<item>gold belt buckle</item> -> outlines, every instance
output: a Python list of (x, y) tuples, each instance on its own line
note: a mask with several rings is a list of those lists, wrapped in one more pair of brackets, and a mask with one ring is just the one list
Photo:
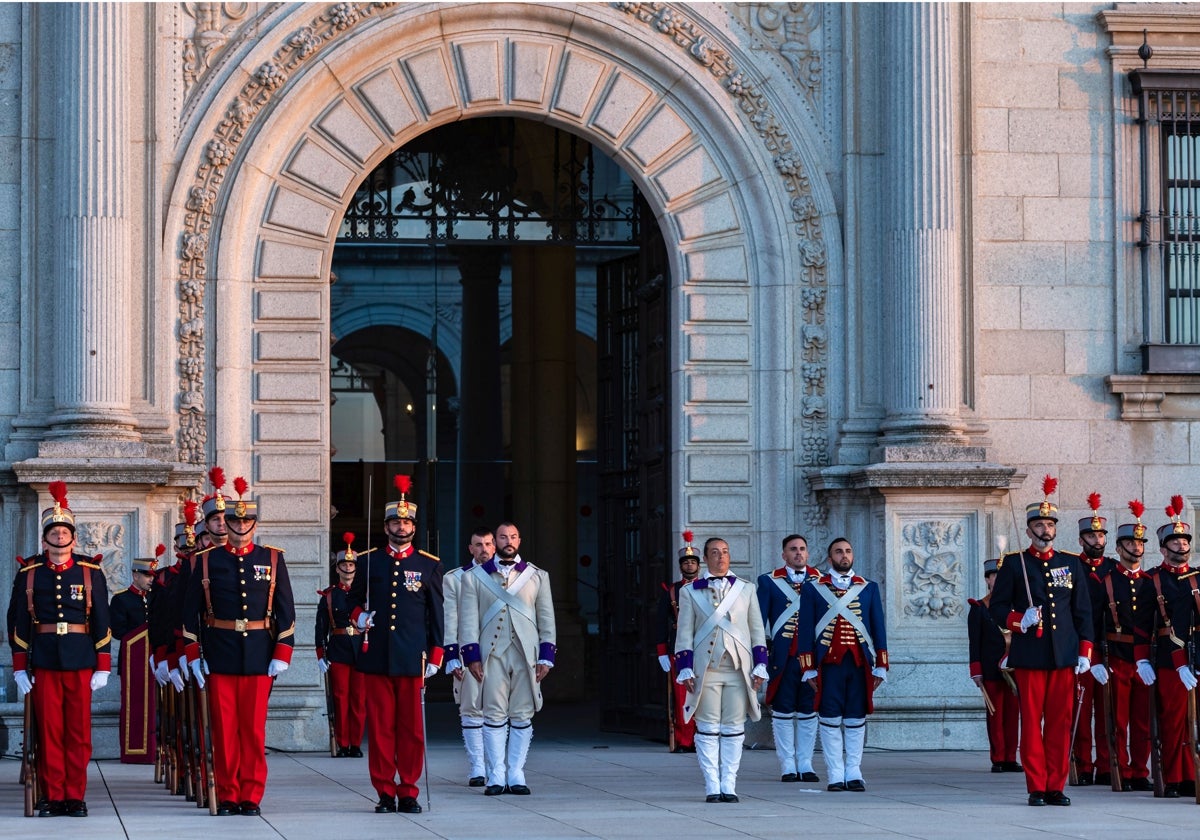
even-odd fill
[(236, 619), (234, 622), (234, 630), (240, 632), (244, 632), (246, 628), (247, 620), (243, 618), (244, 619)]
[(353, 636), (357, 635), (357, 629), (353, 626), (349, 626), (346, 628), (348, 636)]
[(62, 621), (56, 623), (56, 635), (63, 636), (68, 634), (68, 622), (60, 622)]

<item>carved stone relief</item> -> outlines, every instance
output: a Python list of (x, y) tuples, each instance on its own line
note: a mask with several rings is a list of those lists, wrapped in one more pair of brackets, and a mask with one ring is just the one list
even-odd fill
[(779, 54), (788, 67), (811, 107), (816, 108), (821, 95), (822, 69), (820, 46), (821, 5), (816, 3), (735, 3), (735, 16), (755, 38)]
[(963, 564), (964, 543), (967, 530), (965, 522), (927, 520), (905, 524), (901, 531), (901, 550), (904, 602), (904, 612), (907, 616), (936, 620), (956, 617), (963, 612), (965, 598)]
[(201, 76), (210, 68), (215, 57), (227, 44), (230, 36), (246, 17), (250, 4), (246, 2), (186, 2), (181, 4), (185, 13), (196, 21), (191, 37), (186, 38), (183, 47), (183, 71), (185, 95), (192, 89)]
[(106, 580), (110, 595), (126, 588), (130, 582), (124, 557), (125, 551), (125, 526), (120, 523), (101, 521), (90, 521), (78, 524), (77, 541), (80, 553), (91, 556), (100, 556), (100, 564)]

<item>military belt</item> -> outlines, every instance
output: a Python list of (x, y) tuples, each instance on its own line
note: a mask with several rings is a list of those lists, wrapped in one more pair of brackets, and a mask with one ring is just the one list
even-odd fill
[(358, 635), (360, 631), (355, 627), (349, 626), (344, 628), (334, 628), (331, 632), (332, 635), (342, 635), (353, 636)]
[(212, 628), (228, 630), (234, 630), (238, 632), (242, 632), (250, 630), (264, 630), (268, 629), (268, 622), (264, 620), (253, 621), (244, 619), (232, 620), (219, 619), (212, 617), (205, 617), (205, 625)]
[(89, 633), (87, 624), (72, 624), (65, 622), (58, 622), (56, 623), (41, 623), (37, 625), (37, 632), (41, 634), (46, 634), (53, 633), (57, 635), (66, 635), (69, 633)]
[(1129, 634), (1107, 633), (1105, 639), (1110, 642), (1129, 644), (1133, 644), (1134, 640), (1133, 636)]

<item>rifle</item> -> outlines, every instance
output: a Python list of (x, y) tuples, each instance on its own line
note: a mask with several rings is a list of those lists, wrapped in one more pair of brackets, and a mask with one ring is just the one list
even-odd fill
[(210, 815), (216, 816), (217, 812), (217, 804), (213, 763), (213, 745), (211, 737), (210, 718), (210, 710), (208, 702), (207, 689), (200, 687), (198, 679), (195, 687), (197, 704), (199, 709), (200, 739), (203, 752), (203, 776), (205, 780), (205, 795)]
[(176, 789), (176, 779), (178, 771), (176, 729), (177, 703), (173, 686), (169, 686), (164, 693), (166, 699), (164, 704), (163, 711), (165, 718), (163, 726), (166, 749), (166, 760), (163, 779), (166, 790), (173, 795)]
[(31, 693), (27, 693), (24, 698), (24, 725), (21, 776), (24, 787), (24, 817), (35, 817), (35, 809), (40, 799), (37, 746), (36, 722)]
[(1080, 782), (1077, 757), (1074, 748), (1075, 739), (1083, 705), (1082, 701), (1085, 689), (1082, 681), (1076, 678), (1077, 687), (1073, 720), (1070, 741), (1069, 784), (1073, 786), (1078, 786)]
[[(1163, 778), (1161, 737), (1157, 707), (1157, 685), (1151, 685), (1148, 697), (1151, 749), (1150, 768), (1155, 798), (1163, 798), (1165, 794), (1165, 787)], [(1151, 633), (1149, 660), (1154, 668), (1157, 661), (1157, 625)]]
[(329, 735), (329, 745), (331, 758), (337, 757), (336, 722), (336, 706), (330, 677), (328, 671), (323, 676), (326, 704), (326, 716), (328, 721)]
[[(1187, 722), (1187, 736), (1190, 753), (1193, 765), (1194, 777), (1200, 780), (1200, 753), (1198, 753), (1197, 736), (1197, 712), (1196, 689), (1188, 690)], [(1188, 667), (1194, 671), (1194, 638), (1188, 641)], [(1197, 790), (1195, 797), (1196, 804), (1200, 804), (1200, 784), (1196, 784)]]
[(1111, 789), (1116, 792), (1122, 792), (1122, 780), (1120, 776), (1120, 767), (1117, 752), (1115, 710), (1113, 704), (1113, 690), (1112, 686), (1114, 674), (1108, 667), (1108, 641), (1103, 641), (1101, 647), (1101, 662), (1110, 675), (1108, 680), (1102, 688), (1102, 699), (1105, 709), (1106, 736), (1109, 750), (1109, 766)]
[(198, 794), (194, 782), (195, 762), (193, 758), (195, 743), (194, 720), (194, 710), (188, 696), (188, 685), (185, 684), (184, 691), (180, 693), (178, 700), (181, 708), (180, 718), (181, 734), (181, 753), (183, 757), (179, 784), (186, 801), (196, 801)]
[[(162, 724), (163, 708), (165, 700), (163, 694), (163, 687), (156, 684), (156, 692), (157, 698), (155, 728), (155, 742), (156, 746), (154, 768), (154, 784), (161, 784), (163, 779), (164, 760), (163, 731)], [(153, 671), (150, 675), (153, 679)]]

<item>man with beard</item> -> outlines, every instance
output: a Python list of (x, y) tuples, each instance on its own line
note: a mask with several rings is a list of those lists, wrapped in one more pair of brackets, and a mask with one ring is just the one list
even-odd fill
[(1190, 661), (1188, 648), (1200, 608), (1197, 571), (1188, 566), (1192, 538), (1190, 526), (1181, 520), (1184, 504), (1183, 496), (1173, 496), (1166, 510), (1170, 521), (1157, 530), (1162, 562), (1148, 573), (1153, 587), (1155, 622), (1151, 629), (1156, 635), (1156, 650), (1153, 665), (1156, 670), (1156, 695), (1164, 793), (1167, 798), (1193, 797), (1196, 782), (1186, 729), (1188, 696), (1197, 686), (1194, 662)]
[(366, 632), (357, 666), (364, 674), (367, 697), (368, 761), (371, 782), (379, 796), (376, 813), (420, 813), (418, 782), (422, 771), (425, 751), (422, 695), (425, 680), (437, 672), (442, 662), (443, 604), (443, 572), (438, 558), (413, 546), (418, 506), (406, 499), (411, 487), (410, 476), (399, 475), (394, 479), (400, 498), (385, 506), (384, 525), (388, 543), (381, 556), (367, 558), (367, 574), (355, 576), (351, 594), (355, 607), (351, 615), (358, 629)]
[(798, 655), (803, 679), (819, 691), (816, 703), (822, 749), (826, 765), (829, 791), (866, 791), (860, 765), (866, 738), (866, 718), (873, 710), (873, 693), (886, 679), (889, 664), (882, 602), (878, 584), (853, 573), (854, 554), (850, 542), (842, 536), (830, 542), (827, 552), (829, 570), (816, 581), (809, 581), (803, 586), (798, 624)]
[(504, 794), (530, 795), (524, 771), (533, 731), (532, 718), (542, 705), (540, 685), (556, 662), (556, 626), (548, 573), (523, 560), (519, 553), (521, 538), (516, 525), (505, 521), (496, 530), (497, 555), (492, 560), (474, 567), (465, 577), (460, 593), (459, 643), (461, 656), (474, 680), (482, 683), (483, 733), (487, 783), (484, 793), (489, 796)]
[(798, 644), (797, 627), (803, 584), (819, 577), (818, 572), (807, 564), (809, 553), (806, 538), (792, 533), (784, 538), (782, 544), (783, 565), (772, 572), (761, 575), (757, 581), (757, 595), (770, 650), (768, 667), (769, 683), (765, 700), (770, 706), (775, 749), (781, 764), (781, 782), (816, 782), (820, 779), (813, 770), (812, 760), (817, 732), (817, 715), (814, 708), (815, 692), (812, 685), (803, 681), (797, 656)]
[(1089, 670), (1094, 630), (1086, 572), (1078, 555), (1053, 550), (1058, 508), (1047, 499), (1057, 487), (1057, 480), (1047, 475), (1043, 482), (1044, 501), (1027, 505), (1027, 534), (1032, 544), (1026, 551), (1003, 556), (991, 597), (991, 615), (1012, 632), (1008, 663), (1013, 669), (1020, 696), (1021, 755), (1026, 777), (1029, 806), (1070, 805), (1070, 799), (1062, 792), (1068, 777), (1075, 676)]
[(351, 599), (352, 584), (356, 576), (358, 559), (373, 550), (357, 553), (353, 550), (354, 533), (346, 532), (343, 537), (346, 547), (337, 553), (335, 563), (337, 582), (319, 593), (314, 630), (314, 644), (320, 673), (329, 680), (335, 711), (333, 716), (336, 757), (362, 757), (361, 743), (365, 726), (365, 687), (363, 676), (356, 667), (361, 645), (361, 635), (351, 618), (354, 605)]
[(133, 764), (152, 764), (155, 759), (155, 725), (157, 697), (151, 690), (149, 623), (152, 610), (150, 601), (158, 595), (152, 591), (158, 560), (165, 552), (165, 545), (158, 544), (154, 558), (135, 558), (131, 565), (132, 584), (126, 589), (113, 596), (110, 606), (111, 634), (121, 642), (118, 670), (121, 688), (120, 697), (119, 736), (120, 762)]
[(480, 527), (472, 533), (468, 548), (471, 559), (462, 565), (446, 573), (444, 577), (445, 611), (445, 626), (444, 639), (447, 674), (452, 675), (454, 696), (459, 708), (462, 735), (470, 767), (468, 785), (473, 788), (486, 785), (486, 767), (484, 758), (483, 731), (482, 684), (474, 679), (466, 679), (459, 648), (459, 597), (464, 579), (472, 568), (492, 560), (495, 554), (494, 535), (490, 528)]
[(679, 595), (681, 588), (695, 580), (699, 574), (700, 558), (692, 545), (693, 531), (683, 531), (684, 547), (679, 550), (678, 564), (681, 579), (672, 583), (661, 583), (662, 591), (657, 606), (657, 655), (660, 666), (668, 675), (669, 683), (670, 722), (675, 752), (694, 752), (695, 720), (685, 720), (683, 708), (687, 693), (685, 688), (676, 682), (677, 672), (673, 659), (677, 632), (679, 609)]
[[(1079, 719), (1072, 748), (1072, 759), (1075, 763), (1079, 785), (1110, 784), (1109, 755), (1103, 686), (1104, 666), (1098, 662), (1089, 672), (1077, 676), (1077, 692), (1082, 689)], [(1100, 602), (1105, 592), (1105, 580), (1114, 567), (1115, 561), (1105, 556), (1107, 540), (1106, 519), (1098, 514), (1102, 496), (1098, 493), (1091, 493), (1087, 499), (1093, 513), (1078, 520), (1081, 557), (1087, 577), (1090, 599), (1093, 606)], [(1100, 619), (1093, 608), (1093, 617), (1098, 623)], [(1103, 638), (1097, 635), (1095, 639), (1098, 643)], [(1093, 762), (1093, 735), (1095, 758)]]

